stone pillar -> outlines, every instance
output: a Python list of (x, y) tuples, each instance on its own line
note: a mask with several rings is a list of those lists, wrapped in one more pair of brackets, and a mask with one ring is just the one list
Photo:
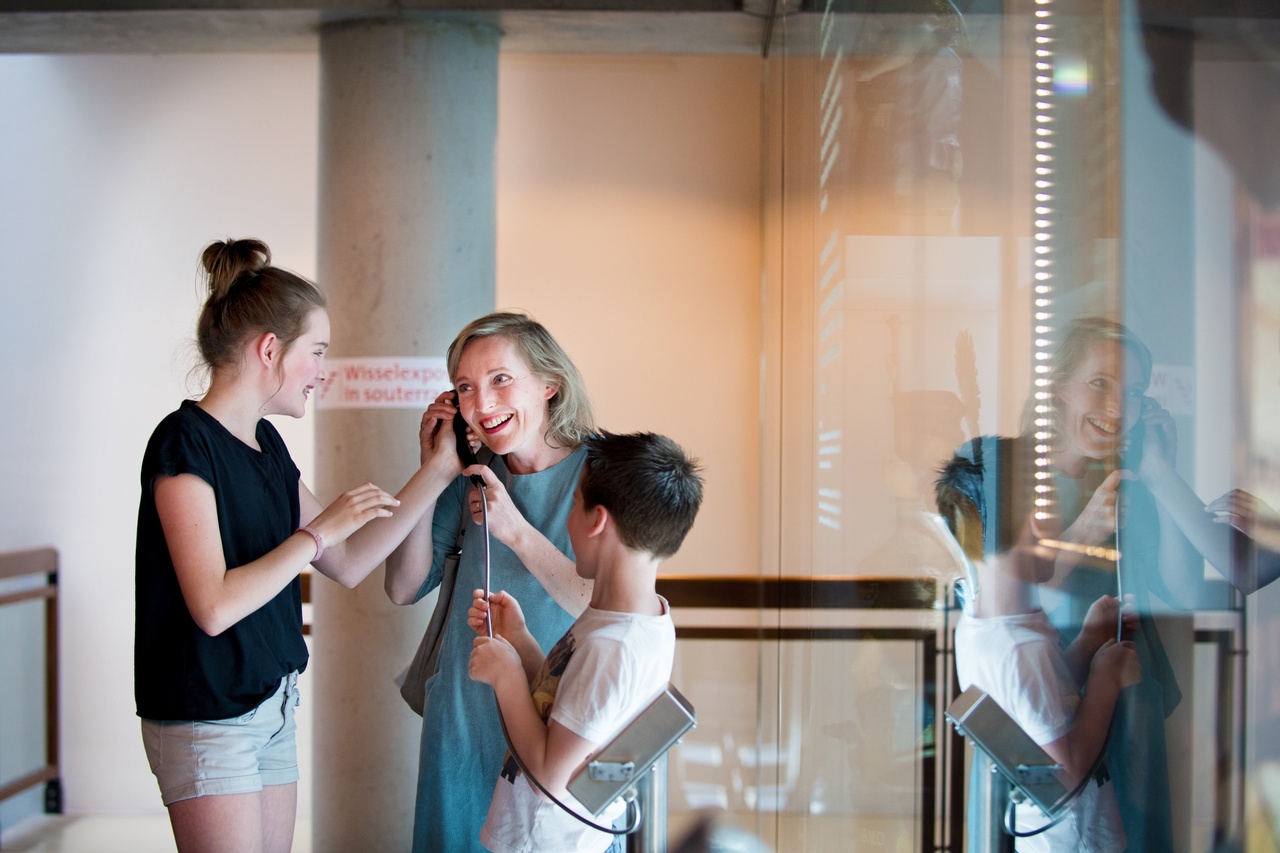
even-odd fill
[[(326, 24), (321, 34), (318, 280), (328, 295), (332, 326), (332, 357), (441, 356), (461, 325), (494, 308), (495, 250), (494, 152), (497, 120), (498, 31), (490, 26), (424, 15)], [(382, 567), (351, 592), (319, 576), (313, 584), (313, 847), (314, 851), (408, 850), (411, 836), (421, 722), (402, 701), (392, 678), (411, 657), (434, 604), (434, 594), (411, 608), (396, 607), (385, 597)], [(324, 409), (317, 416), (317, 498), (326, 503), (348, 488), (371, 479), (394, 493), (417, 467), (416, 433), (421, 409)]]

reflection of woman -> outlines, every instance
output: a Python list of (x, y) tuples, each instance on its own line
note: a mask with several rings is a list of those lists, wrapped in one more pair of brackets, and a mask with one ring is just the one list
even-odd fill
[[(1064, 547), (1057, 560), (1053, 588), (1043, 590), (1042, 601), (1051, 619), (1069, 640), (1081, 629), (1089, 605), (1102, 595), (1116, 594), (1118, 585), (1139, 611), (1140, 625), (1135, 638), (1143, 674), (1142, 681), (1120, 699), (1106, 753), (1107, 768), (1114, 780), (1130, 850), (1173, 850), (1171, 809), (1164, 723), (1182, 697), (1152, 615), (1152, 595), (1173, 606), (1193, 609), (1203, 584), (1203, 563), (1157, 496), (1175, 488), (1186, 489), (1174, 467), (1177, 436), (1172, 416), (1144, 393), (1150, 381), (1152, 360), (1148, 349), (1122, 325), (1102, 318), (1088, 318), (1073, 323), (1051, 363), (1051, 467)], [(1081, 555), (1084, 549), (1098, 546), (1115, 547), (1121, 554), (1119, 564), (1101, 561)]]
[[(1079, 633), (1090, 605), (1103, 596), (1116, 594), (1122, 578), (1124, 595), (1138, 610), (1139, 628), (1134, 636), (1143, 679), (1120, 698), (1106, 749), (1106, 768), (1113, 779), (1130, 850), (1173, 850), (1164, 720), (1182, 698), (1159, 633), (1151, 617), (1153, 596), (1176, 607), (1194, 607), (1203, 579), (1202, 562), (1156, 496), (1175, 487), (1186, 489), (1173, 467), (1177, 434), (1170, 414), (1144, 394), (1151, 376), (1151, 355), (1144, 345), (1120, 324), (1101, 318), (1087, 318), (1073, 323), (1049, 365), (1049, 410), (1036, 421), (1030, 408), (1023, 435), (1013, 439), (981, 439), (972, 443), (972, 462), (986, 470), (976, 503), (983, 537), (990, 540), (1017, 496), (1034, 488), (1037, 451), (1047, 455), (1058, 517), (1043, 526), (1060, 530), (1052, 580), (1041, 587), (1041, 604), (1068, 643)], [(1090, 555), (1120, 550), (1120, 579), (1115, 563)], [(970, 553), (982, 550), (981, 542), (963, 542)], [(1122, 457), (1128, 469), (1117, 467)]]
[[(421, 522), (387, 562), (386, 590), (393, 601), (404, 604), (415, 602), (440, 584), (444, 555), (452, 546), (465, 511), (481, 522), (480, 493), (457, 475), (461, 470), (450, 425), (457, 412), (494, 455), (489, 465), (467, 468), (485, 479), (491, 536), (491, 589), (507, 591), (521, 602), (531, 631), (545, 650), (564, 633), (590, 600), (590, 583), (577, 577), (565, 525), (585, 453), (580, 444), (595, 429), (583, 383), (574, 365), (544, 327), (523, 315), (497, 312), (470, 323), (448, 348), (448, 372), (459, 396), (456, 409), (447, 393), (430, 406), (422, 419), (422, 462), (445, 460), (453, 474), (436, 499), (431, 523)], [(478, 527), (469, 524), (458, 568), (458, 579), (440, 653), (438, 673), (428, 682), (424, 713), (413, 846), (414, 852), (480, 850), (479, 836), (505, 749), (491, 689), (468, 678), (467, 664), (474, 636), (465, 619), (474, 590), (483, 586), (484, 543)]]

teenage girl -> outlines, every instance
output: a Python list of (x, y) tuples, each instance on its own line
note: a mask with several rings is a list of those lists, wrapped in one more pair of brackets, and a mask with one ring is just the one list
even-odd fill
[(284, 443), (265, 415), (303, 416), (309, 393), (326, 378), (324, 359), (331, 329), (323, 295), (311, 281), (271, 265), (269, 247), (253, 239), (209, 244), (201, 258), (210, 289), (196, 328), (198, 347), (212, 379), (200, 400), (187, 400), (156, 427), (143, 458), (136, 554), (135, 696), (145, 745), (180, 851), (288, 852), (295, 824), (297, 771), (294, 712), (298, 699), (296, 680), (309, 658), (302, 634), (299, 573), (309, 562), (321, 573), (351, 588), (370, 573), (413, 527), (429, 504), (420, 496), (453, 479), (461, 466), (423, 465), (396, 498), (371, 483), (353, 488), (325, 508), (302, 481)]

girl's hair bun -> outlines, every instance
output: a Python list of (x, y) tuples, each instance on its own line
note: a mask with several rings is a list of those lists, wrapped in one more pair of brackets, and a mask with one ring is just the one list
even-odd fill
[(244, 343), (252, 335), (271, 332), (284, 344), (286, 351), (304, 331), (312, 310), (325, 307), (325, 297), (312, 282), (294, 273), (271, 265), (271, 252), (266, 244), (255, 238), (211, 242), (201, 253), (201, 263), (208, 278), (209, 293), (197, 322), (197, 342), (204, 363), (210, 370), (237, 363)]
[(203, 250), (201, 261), (208, 278), (210, 301), (217, 302), (224, 298), (237, 281), (244, 275), (257, 272), (269, 266), (271, 261), (270, 249), (262, 241), (254, 239), (238, 239), (213, 242)]

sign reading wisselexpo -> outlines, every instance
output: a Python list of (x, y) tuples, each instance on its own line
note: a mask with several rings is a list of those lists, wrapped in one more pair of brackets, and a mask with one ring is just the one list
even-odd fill
[(444, 357), (364, 357), (326, 359), (328, 378), (318, 389), (317, 407), (327, 409), (350, 408), (393, 408), (424, 409), (443, 392), (451, 389)]

